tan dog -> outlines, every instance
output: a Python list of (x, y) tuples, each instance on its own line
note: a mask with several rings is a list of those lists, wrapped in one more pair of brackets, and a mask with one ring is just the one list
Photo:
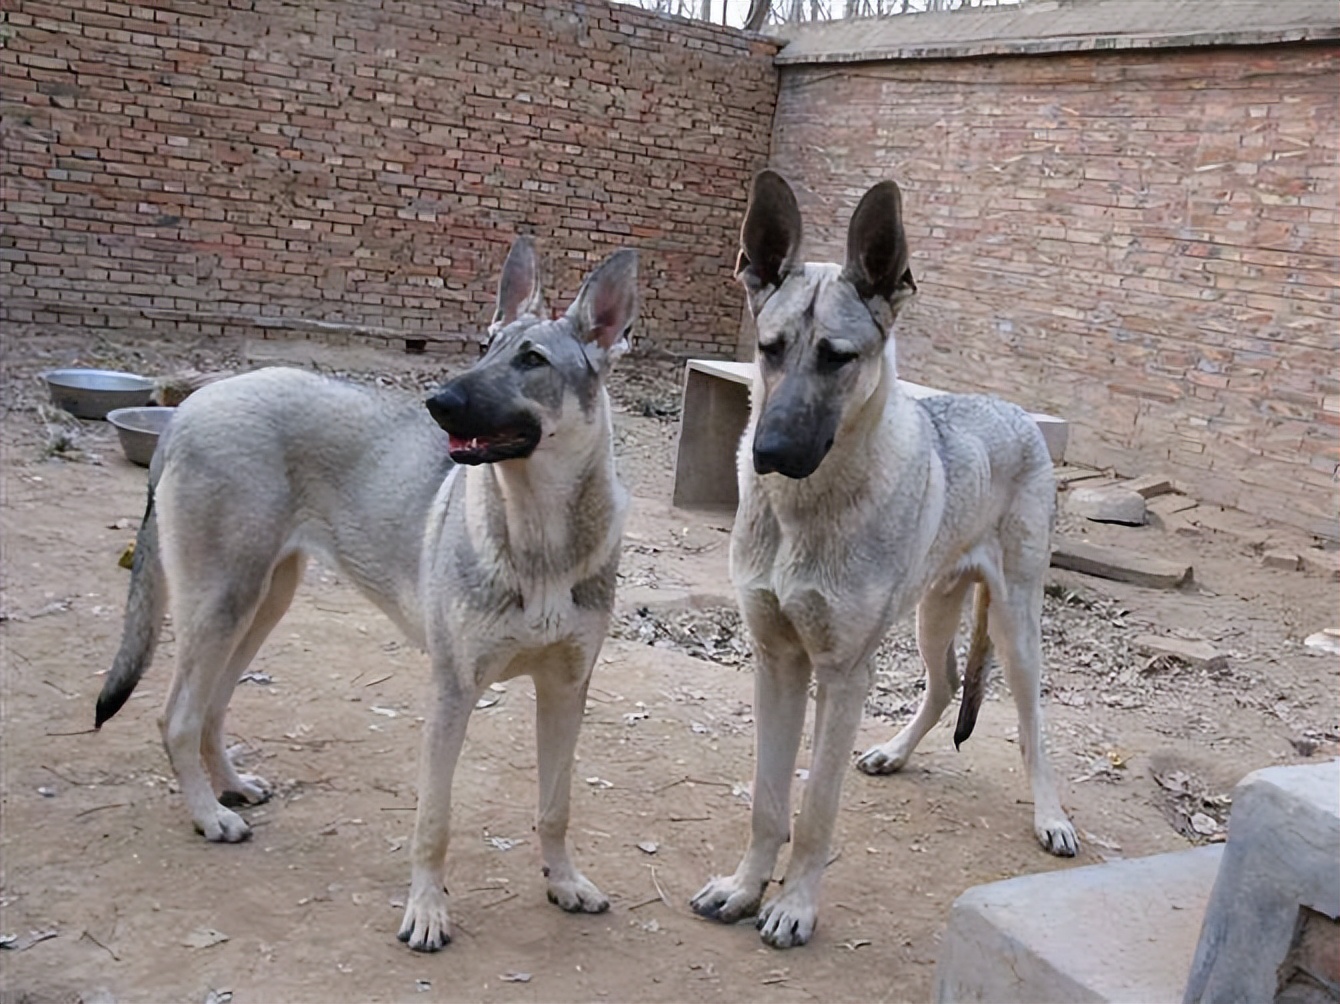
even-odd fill
[(436, 950), (451, 940), (444, 880), (454, 772), (474, 703), (489, 684), (521, 674), (533, 676), (536, 691), (539, 780), (538, 830), (550, 899), (568, 911), (603, 912), (609, 901), (570, 861), (566, 840), (572, 765), (590, 674), (610, 619), (627, 497), (614, 469), (610, 409), (603, 382), (636, 314), (636, 253), (618, 251), (591, 273), (565, 317), (547, 321), (540, 293), (538, 256), (529, 238), (516, 241), (504, 267), (490, 346), (484, 358), (421, 406), (293, 369), (266, 369), (206, 386), (184, 402), (153, 459), (149, 508), (139, 534), (121, 649), (98, 700), (99, 728), (127, 699), (150, 661), (169, 599), (177, 634), (177, 669), (160, 723), (165, 744), (196, 828), (212, 841), (244, 841), (251, 828), (232, 807), (268, 799), (265, 781), (236, 773), (225, 752), (223, 721), (236, 682), (289, 606), (310, 552), (326, 556), (430, 655), (434, 685), (421, 752), (411, 886), (399, 937), (416, 950)]
[[(914, 719), (894, 739), (865, 753), (857, 765), (871, 775), (898, 771), (944, 711), (959, 683), (953, 648), (964, 598), (978, 584), (974, 637), (956, 741), (968, 737), (981, 697), (988, 636), (999, 652), (1018, 709), (1020, 745), (1033, 790), (1035, 832), (1043, 847), (1058, 856), (1076, 853), (1076, 834), (1060, 804), (1044, 745), (1040, 702), (1042, 585), (1049, 559), (1055, 495), (1051, 461), (1041, 433), (1023, 410), (990, 397), (949, 395), (913, 400), (899, 392), (891, 327), (901, 305), (915, 290), (901, 218), (901, 196), (894, 182), (879, 183), (862, 198), (849, 225), (846, 265), (800, 263), (801, 219), (793, 192), (780, 176), (767, 170), (756, 177), (742, 233), (738, 268), (758, 330), (758, 375), (738, 463), (740, 501), (731, 541), (731, 574), (757, 655), (755, 712), (757, 733), (751, 841), (734, 875), (711, 879), (691, 902), (697, 913), (729, 923), (756, 913), (764, 942), (780, 948), (806, 943), (813, 933), (841, 786), (873, 676), (872, 655), (892, 624), (916, 608), (918, 645), (928, 673), (924, 700)], [(814, 750), (783, 892), (759, 908), (782, 844), (791, 838), (790, 790), (811, 677), (817, 684)]]

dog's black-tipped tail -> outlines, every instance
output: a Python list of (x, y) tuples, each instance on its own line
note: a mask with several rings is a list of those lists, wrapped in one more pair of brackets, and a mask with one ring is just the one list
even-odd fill
[(975, 590), (972, 626), (963, 679), (961, 703), (954, 734), (954, 742), (957, 750), (970, 736), (974, 728), (986, 688), (991, 645), (987, 629), (987, 616), (990, 599), (989, 587), (983, 582), (979, 582)]
[(143, 520), (136, 539), (121, 644), (97, 701), (94, 727), (99, 728), (118, 712), (131, 695), (152, 659), (161, 630), (166, 602), (166, 586), (158, 549), (158, 536), (153, 489), (151, 485)]

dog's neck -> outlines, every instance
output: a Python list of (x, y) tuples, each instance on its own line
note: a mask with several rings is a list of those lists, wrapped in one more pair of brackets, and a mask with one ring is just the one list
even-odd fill
[(545, 443), (526, 459), (495, 463), (468, 470), (466, 496), (470, 525), (485, 527), (486, 540), (476, 540), (476, 548), (490, 550), (494, 561), (507, 568), (520, 591), (523, 605), (539, 619), (551, 620), (556, 607), (570, 602), (571, 587), (599, 573), (618, 552), (628, 495), (618, 480), (614, 464), (611, 417), (607, 394), (601, 389), (590, 421), (567, 444)]

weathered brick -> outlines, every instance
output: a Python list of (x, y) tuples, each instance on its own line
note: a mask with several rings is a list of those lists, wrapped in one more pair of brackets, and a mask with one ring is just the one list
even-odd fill
[[(644, 278), (639, 339), (665, 345), (690, 335), (702, 354), (730, 354), (735, 347), (741, 295), (730, 280), (731, 255), (751, 173), (766, 162), (776, 95), (775, 46), (729, 29), (668, 19), (624, 5), (583, 2), (559, 19), (543, 0), (382, 4), (381, 0), (248, 0), (220, 6), (180, 0), (135, 7), (112, 0), (33, 0), (9, 18), (19, 29), (0, 51), (0, 76), (6, 96), (3, 169), (7, 203), (0, 211), (4, 239), (28, 257), (3, 262), (3, 317), (90, 330), (111, 322), (132, 327), (136, 310), (153, 310), (138, 327), (192, 337), (248, 329), (247, 316), (294, 316), (454, 340), (487, 324), (497, 269), (517, 232), (540, 236), (551, 304), (570, 298), (591, 263), (623, 244), (640, 247)], [(663, 201), (667, 186), (683, 197)]]

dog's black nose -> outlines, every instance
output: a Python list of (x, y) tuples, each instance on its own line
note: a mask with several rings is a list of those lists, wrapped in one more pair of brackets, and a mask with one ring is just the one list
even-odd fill
[(433, 418), (444, 430), (460, 424), (466, 413), (469, 403), (467, 394), (456, 384), (448, 384), (435, 395), (426, 401), (426, 407)]
[(754, 468), (757, 474), (779, 473), (790, 478), (797, 479), (806, 477), (816, 469), (823, 454), (819, 454), (817, 458), (810, 455), (815, 451), (798, 448), (788, 437), (770, 431), (757, 433), (753, 448)]

